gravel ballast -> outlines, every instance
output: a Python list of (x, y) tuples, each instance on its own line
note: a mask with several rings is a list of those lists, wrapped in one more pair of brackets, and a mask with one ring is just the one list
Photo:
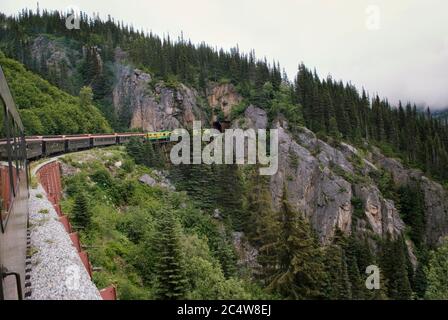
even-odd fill
[(30, 189), (29, 209), (30, 211), (30, 228), (31, 244), (29, 248), (29, 253), (31, 256), (31, 270), (28, 274), (30, 283), (31, 294), (27, 299), (34, 300), (101, 300), (100, 293), (90, 278), (80, 258), (76, 249), (73, 245), (67, 232), (59, 221), (58, 216), (50, 201), (46, 197), (45, 191), (39, 183), (37, 189)]

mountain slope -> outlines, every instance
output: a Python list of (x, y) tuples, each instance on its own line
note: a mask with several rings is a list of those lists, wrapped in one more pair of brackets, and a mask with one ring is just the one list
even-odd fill
[[(5, 26), (0, 31), (0, 48), (9, 56), (15, 58), (53, 83), (73, 94), (83, 85), (91, 86), (95, 100), (115, 130), (125, 130), (131, 126), (148, 127), (151, 119), (145, 119), (146, 123), (132, 122), (140, 108), (135, 108), (144, 94), (140, 89), (134, 97), (126, 95), (122, 97), (115, 95), (118, 83), (128, 83), (117, 64), (122, 64), (141, 71), (151, 77), (144, 89), (153, 90), (160, 81), (173, 90), (181, 83), (194, 90), (203, 101), (210, 92), (210, 85), (216, 83), (230, 83), (243, 98), (242, 105), (253, 104), (267, 111), (271, 120), (282, 113), (288, 120), (291, 128), (303, 124), (318, 134), (348, 141), (356, 145), (362, 145), (366, 140), (378, 146), (389, 155), (399, 156), (405, 163), (420, 168), (429, 175), (441, 181), (448, 179), (448, 127), (438, 119), (420, 111), (412, 103), (391, 105), (386, 98), (381, 98), (377, 95), (370, 97), (367, 91), (359, 92), (353, 84), (334, 80), (330, 77), (323, 79), (304, 65), (299, 66), (296, 78), (292, 81), (282, 74), (279, 64), (256, 59), (253, 51), (248, 54), (242, 53), (236, 48), (226, 51), (203, 44), (195, 45), (183, 38), (175, 40), (145, 33), (110, 18), (104, 21), (81, 15), (80, 30), (68, 30), (65, 26), (65, 17), (58, 12), (45, 11), (36, 14), (29, 10), (24, 10), (16, 17), (0, 16), (0, 23)], [(179, 100), (169, 104), (172, 110), (178, 104)], [(142, 104), (151, 104), (145, 98)], [(117, 56), (117, 50), (125, 54)], [(160, 108), (167, 105), (162, 101)], [(222, 114), (214, 114), (218, 119)], [(137, 115), (137, 120), (143, 117)]]
[(6, 58), (4, 54), (0, 50), (0, 64), (3, 70), (9, 86), (25, 127), (27, 135), (46, 134), (60, 134), (93, 133), (110, 132), (111, 129), (106, 120), (99, 111), (92, 103), (88, 101), (83, 104), (79, 98), (72, 96), (57, 88), (35, 74), (25, 69), (23, 65), (12, 59)]

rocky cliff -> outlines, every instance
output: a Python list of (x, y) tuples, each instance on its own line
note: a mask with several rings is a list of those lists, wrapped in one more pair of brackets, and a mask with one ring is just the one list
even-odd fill
[(113, 104), (117, 113), (121, 113), (125, 107), (131, 114), (131, 120), (130, 124), (131, 128), (137, 128), (147, 131), (151, 131), (170, 130), (175, 128), (191, 126), (194, 119), (205, 121), (205, 115), (201, 107), (197, 91), (180, 83), (174, 87), (168, 85), (162, 81), (154, 81), (151, 75), (124, 63), (123, 52), (118, 49), (116, 53), (115, 74), (116, 80), (113, 89)]
[[(354, 166), (349, 159), (350, 152), (356, 154), (357, 150), (352, 146), (344, 145), (343, 149), (346, 153), (318, 139), (312, 132), (304, 127), (297, 136), (297, 141), (280, 125), (280, 170), (271, 180), (271, 189), (277, 204), (280, 197), (281, 185), (286, 183), (289, 197), (298, 210), (306, 213), (323, 243), (328, 243), (332, 239), (337, 228), (346, 234), (350, 234), (354, 230), (366, 232), (372, 232), (381, 236), (387, 233), (394, 237), (403, 230), (404, 226), (392, 201), (385, 199), (375, 185), (365, 185), (348, 180), (356, 175)], [(351, 203), (355, 196), (361, 199), (364, 213), (361, 217), (354, 218), (354, 207)], [(365, 164), (368, 170), (375, 170), (373, 165)]]
[(378, 166), (389, 172), (397, 185), (412, 185), (418, 188), (423, 195), (424, 203), (425, 220), (426, 228), (425, 233), (426, 241), (430, 244), (436, 244), (444, 237), (448, 235), (448, 190), (438, 183), (424, 176), (423, 172), (419, 170), (405, 168), (400, 161), (386, 157), (377, 149), (374, 148), (373, 157)]
[[(343, 142), (333, 146), (317, 138), (315, 134), (306, 128), (301, 128), (298, 133), (293, 134), (289, 132), (287, 122), (279, 120), (274, 125), (279, 131), (279, 171), (270, 178), (270, 188), (274, 205), (278, 207), (285, 185), (290, 203), (309, 218), (322, 243), (329, 243), (338, 229), (347, 235), (356, 232), (383, 237), (389, 235), (393, 238), (404, 232), (405, 227), (396, 204), (382, 194), (371, 175), (383, 169), (391, 172), (396, 184), (408, 184), (418, 181), (424, 196), (426, 220), (426, 239), (429, 244), (434, 244), (443, 236), (448, 235), (448, 216), (447, 212), (448, 198), (447, 191), (439, 184), (429, 179), (417, 170), (405, 169), (398, 160), (385, 157), (378, 149), (368, 155), (364, 155), (354, 147)], [(264, 110), (251, 106), (246, 109), (243, 126), (247, 128), (259, 128), (267, 125), (267, 116)]]
[(213, 114), (213, 121), (217, 121), (217, 115), (221, 113), (225, 120), (226, 119), (229, 120), (230, 118), (232, 108), (240, 103), (243, 99), (237, 92), (235, 88), (232, 84), (228, 83), (218, 84), (212, 83), (207, 90), (207, 97), (208, 105), (212, 108)]

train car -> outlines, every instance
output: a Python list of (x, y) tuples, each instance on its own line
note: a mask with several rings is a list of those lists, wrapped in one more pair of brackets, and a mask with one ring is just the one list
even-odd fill
[(0, 142), (0, 158), (2, 159), (6, 158), (8, 154), (7, 145), (7, 140), (5, 139), (1, 139)]
[(67, 136), (65, 137), (66, 145), (67, 152), (71, 152), (79, 150), (87, 149), (91, 147), (91, 139), (89, 135), (84, 135), (86, 136)]
[(62, 136), (58, 136), (54, 138), (45, 137), (42, 139), (43, 143), (43, 153), (46, 157), (47, 156), (53, 155), (65, 152), (65, 138)]
[(28, 160), (33, 159), (39, 158), (43, 153), (43, 143), (42, 138), (34, 137), (31, 138), (27, 137), (26, 140), (26, 156)]
[(160, 140), (164, 141), (169, 140), (171, 135), (171, 131), (163, 130), (165, 131), (154, 132), (150, 132), (146, 133), (146, 139), (150, 141), (160, 141)]
[(0, 299), (22, 299), (24, 286), (26, 249), (27, 243), (26, 239), (28, 219), (28, 194), (29, 176), (24, 129), (7, 84), (3, 72), (0, 66), (0, 120), (1, 124), (0, 135), (0, 256)]
[(100, 146), (104, 146), (116, 144), (116, 135), (114, 134), (110, 134), (108, 135), (93, 135), (91, 136), (92, 142), (92, 146), (95, 147)]
[(133, 137), (137, 137), (144, 138), (146, 134), (142, 133), (118, 133), (117, 136), (117, 143), (120, 144), (128, 143)]

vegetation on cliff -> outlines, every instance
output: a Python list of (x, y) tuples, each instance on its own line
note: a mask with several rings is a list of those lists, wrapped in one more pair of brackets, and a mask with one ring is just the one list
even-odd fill
[[(25, 129), (27, 135), (42, 134), (40, 135), (111, 132), (109, 125), (101, 113), (92, 103), (89, 99), (82, 99), (72, 96), (52, 85), (37, 75), (25, 69), (23, 65), (14, 60), (7, 58), (0, 50), (0, 63), (17, 107), (18, 107)], [(84, 97), (89, 94), (88, 89), (83, 89)]]
[(120, 299), (247, 299), (268, 297), (257, 284), (249, 281), (242, 270), (237, 270), (233, 246), (221, 224), (196, 206), (184, 192), (176, 192), (159, 185), (150, 186), (137, 180), (143, 175), (147, 174), (157, 178), (157, 171), (135, 163), (122, 147), (113, 147), (104, 149), (92, 150), (65, 156), (63, 160), (72, 173), (64, 175), (64, 184), (67, 196), (62, 204), (64, 212), (68, 212), (74, 221), (78, 221), (80, 207), (84, 206), (79, 194), (85, 194), (90, 214), (90, 224), (77, 223), (83, 245), (87, 246), (93, 266), (100, 267), (100, 271), (94, 272), (94, 281), (100, 288), (112, 284), (117, 286)]

